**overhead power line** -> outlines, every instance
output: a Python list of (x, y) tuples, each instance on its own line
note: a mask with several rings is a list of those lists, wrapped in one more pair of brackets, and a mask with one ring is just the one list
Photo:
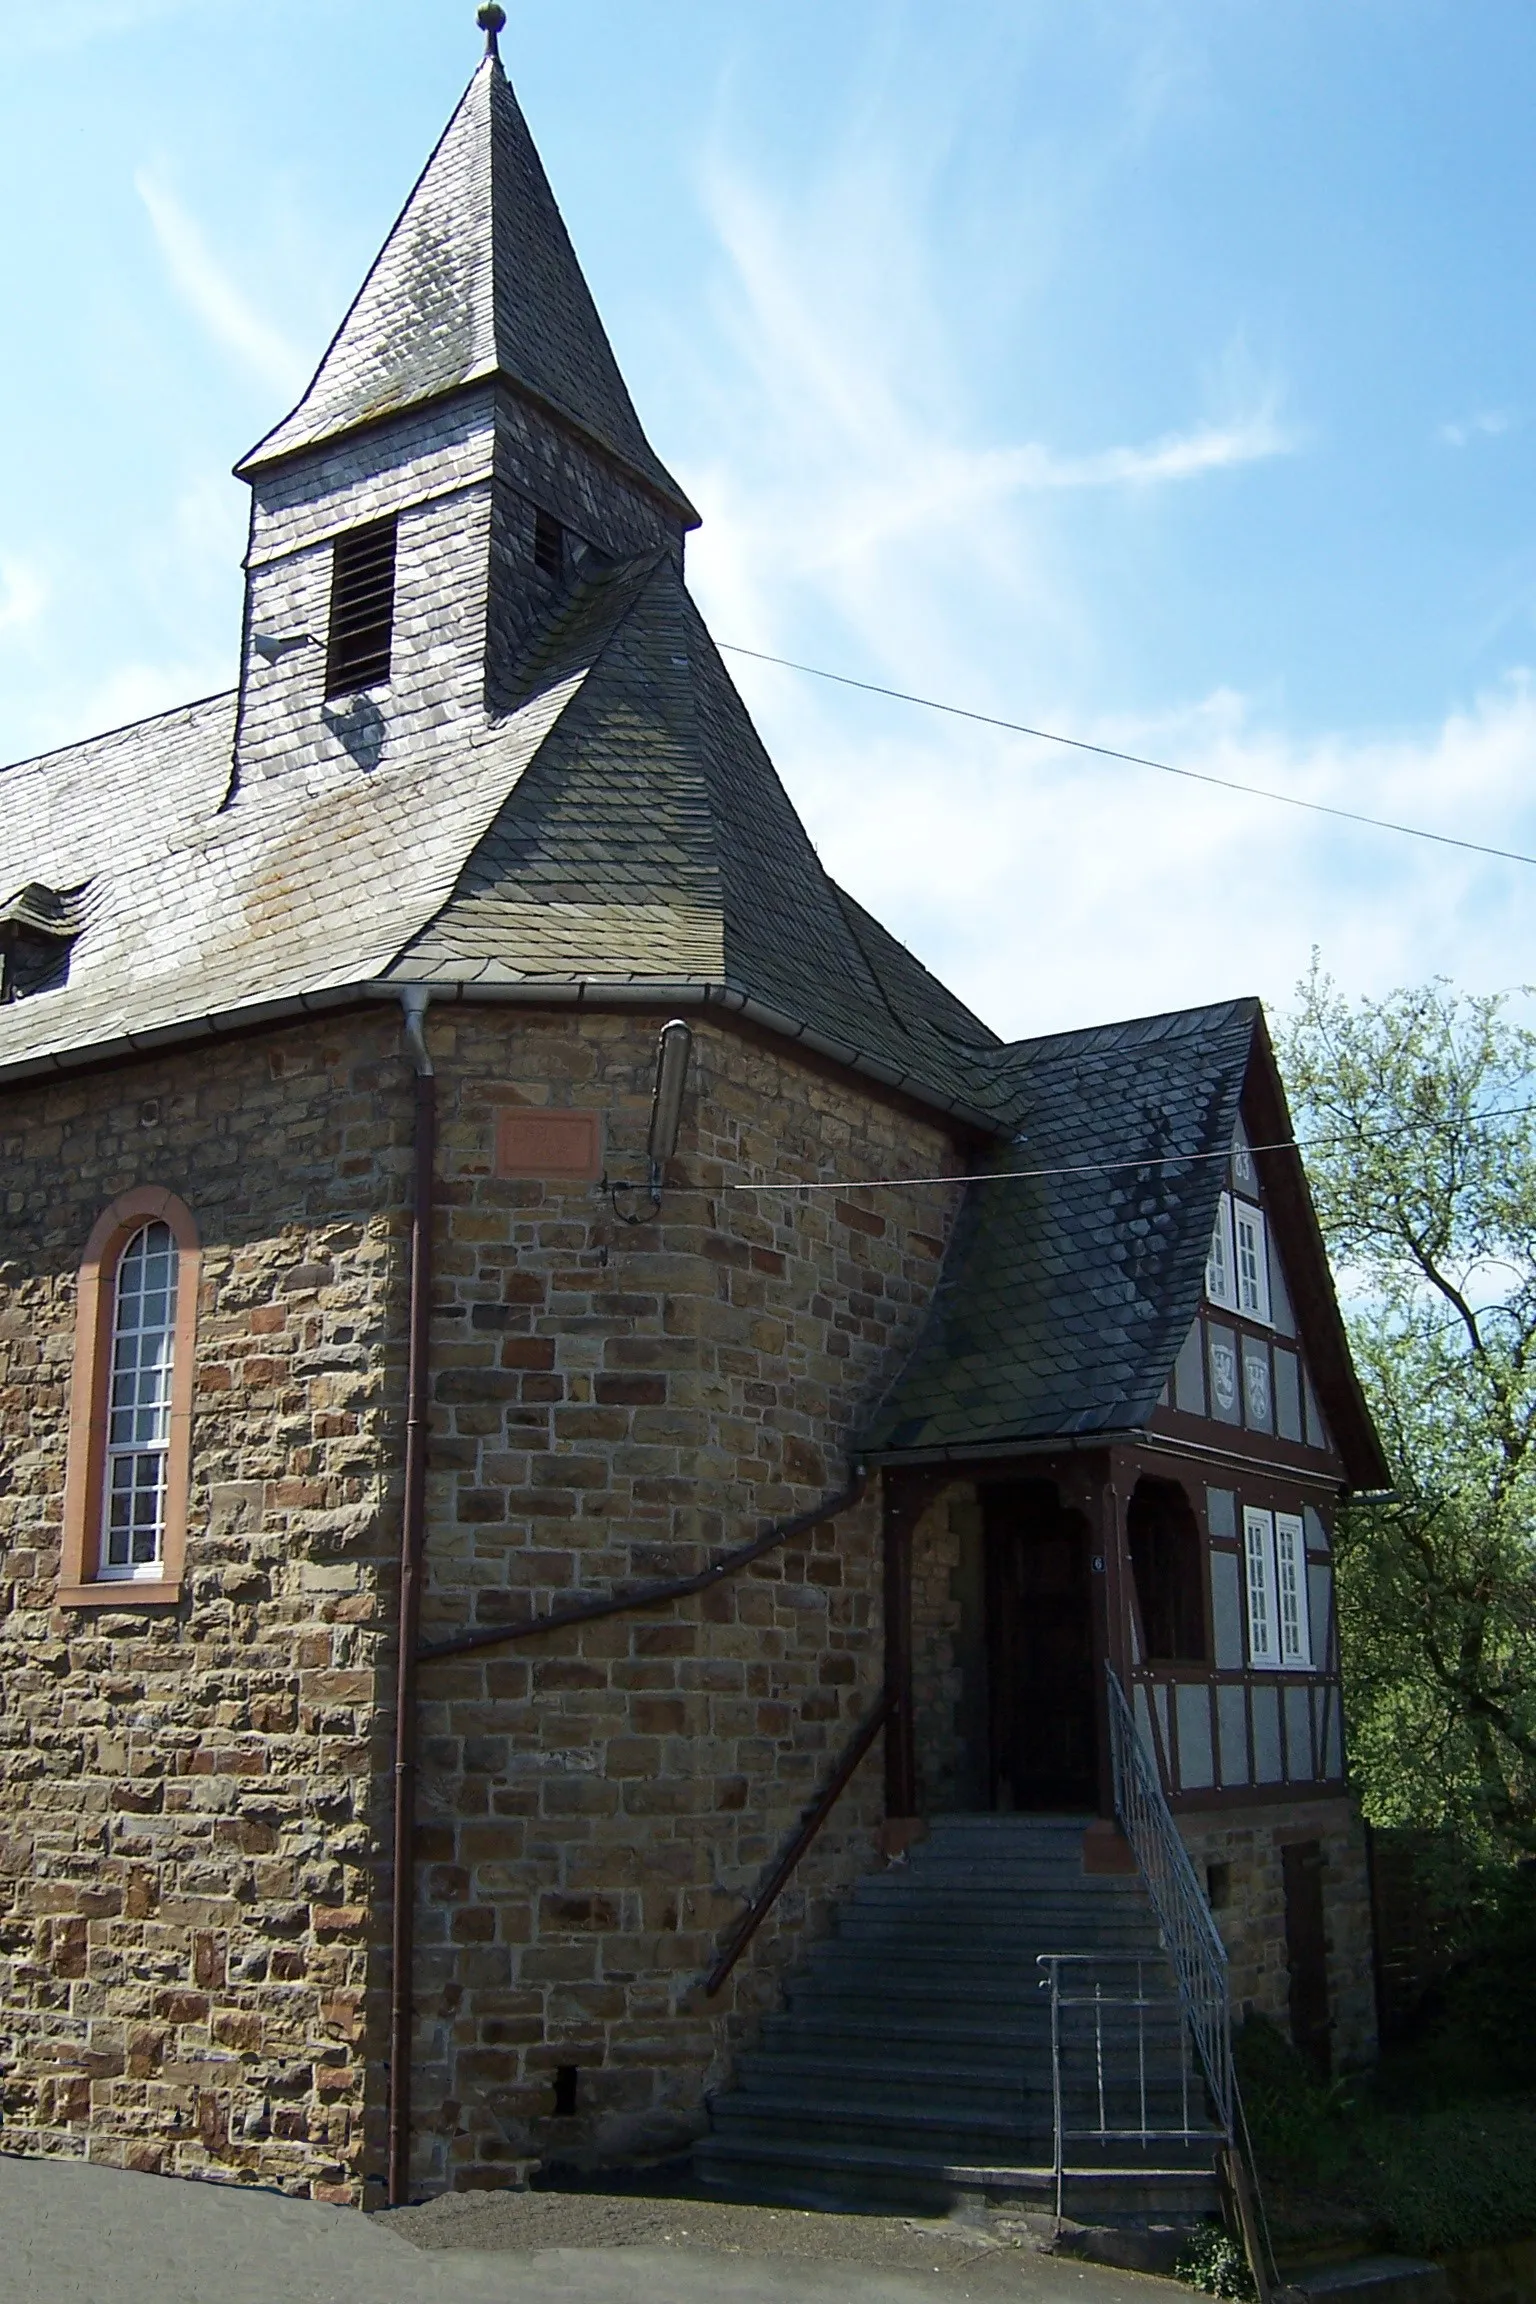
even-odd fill
[[(1017, 1180), (1033, 1180), (1072, 1175), (1104, 1174), (1126, 1169), (1140, 1169), (1215, 1160), (1230, 1161), (1231, 1147), (1223, 1151), (1187, 1153), (1021, 1170), (997, 1170), (937, 1176), (799, 1182), (733, 1183), (725, 1188), (734, 1192), (770, 1193), (775, 1192), (799, 1193), (964, 1185)], [(1295, 1138), (1251, 1147), (1255, 1152), (1300, 1148)]]
[(860, 679), (735, 644), (719, 642), (722, 651), (853, 689), (977, 724), (1075, 750), (1283, 806), (1499, 860), (1536, 866), (1536, 856), (1450, 835), (1197, 770)]
[[(732, 1183), (725, 1188), (731, 1192), (766, 1193), (817, 1193), (964, 1185), (1108, 1173), (1232, 1159), (1231, 1147), (1225, 1150), (1178, 1153), (1034, 1168), (945, 1174), (935, 1176), (838, 1179), (827, 1181), (778, 1180), (759, 1183)], [(1405, 1123), (1389, 1129), (1365, 1129), (1331, 1137), (1291, 1138), (1248, 1146), (1253, 1153), (1289, 1150), (1303, 1152), (1356, 1147), (1366, 1143), (1391, 1141), (1441, 1124), (1430, 1120), (1424, 1123)], [(1469, 1120), (1481, 1125), (1492, 1120), (1529, 1117), (1536, 1113), (1536, 1105), (1521, 1105), (1468, 1115)]]

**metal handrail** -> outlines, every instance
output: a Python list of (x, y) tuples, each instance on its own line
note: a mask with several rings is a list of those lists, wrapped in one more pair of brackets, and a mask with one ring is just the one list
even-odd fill
[[(1168, 1972), (1160, 1954), (1038, 1954), (1041, 1987), (1050, 1993), (1051, 2018), (1055, 2209), (1059, 2224), (1063, 2217), (1069, 2141), (1150, 2143), (1161, 2140), (1191, 2143), (1209, 2139), (1210, 2127), (1192, 2118), (1189, 2031), (1178, 1991), (1149, 1985), (1148, 1970)], [(1148, 2013), (1167, 2011), (1177, 2020), (1179, 2119), (1158, 2121), (1149, 2100)], [(1069, 2125), (1065, 2092), (1067, 2056), (1086, 2047), (1091, 2057), (1089, 2095), (1097, 2118)], [(1080, 2020), (1076, 2038), (1069, 2040), (1067, 2023), (1075, 2014)], [(1134, 2046), (1134, 2077), (1124, 2069), (1130, 2047)], [(1133, 2033), (1120, 2029), (1117, 2020), (1133, 2019)], [(1123, 2110), (1135, 2112), (1135, 2118), (1111, 2117)], [(1129, 2086), (1133, 2103), (1123, 2103)]]
[(846, 1751), (834, 1775), (805, 1816), (766, 1884), (737, 1922), (703, 1984), (706, 1998), (718, 1994), (802, 1859), (894, 1710), (898, 1698), (894, 1691), (886, 1690)]
[(1106, 1665), (1115, 1809), (1156, 1913), (1164, 1949), (1175, 1978), (1183, 2013), (1203, 2069), (1224, 2142), (1235, 2144), (1235, 2081), (1232, 2048), (1227, 1953), (1170, 1810), (1156, 1765), (1137, 1727), (1131, 1705), (1113, 1665)]

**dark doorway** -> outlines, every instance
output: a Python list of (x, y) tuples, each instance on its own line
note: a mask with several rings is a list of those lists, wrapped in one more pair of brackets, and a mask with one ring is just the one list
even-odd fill
[(1092, 1591), (1087, 1524), (1080, 1514), (1063, 1509), (1051, 1482), (1023, 1482), (989, 1489), (985, 1496), (992, 1806), (999, 1809), (1097, 1811), (1098, 1708), (1092, 1621)]
[(1309, 1841), (1283, 1846), (1282, 1853), (1291, 2030), (1294, 2046), (1320, 2076), (1327, 2077), (1332, 2065), (1324, 1910), (1322, 1889), (1323, 1859), (1319, 1842)]

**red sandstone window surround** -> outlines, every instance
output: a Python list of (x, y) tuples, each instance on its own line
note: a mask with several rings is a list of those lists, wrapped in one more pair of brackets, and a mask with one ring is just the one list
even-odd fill
[(182, 1594), (188, 1506), (196, 1312), (200, 1251), (195, 1221), (183, 1201), (160, 1187), (140, 1187), (121, 1196), (103, 1213), (91, 1235), (79, 1270), (59, 1601), (68, 1606), (163, 1606), (177, 1602)]

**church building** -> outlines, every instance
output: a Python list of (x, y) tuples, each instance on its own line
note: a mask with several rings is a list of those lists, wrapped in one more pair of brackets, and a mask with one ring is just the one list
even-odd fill
[(1142, 1911), (1144, 1813), (1166, 1818), (1226, 1964), (1232, 2016), (1268, 2015), (1321, 2067), (1368, 2060), (1375, 2032), (1364, 1841), (1347, 1788), (1330, 1540), (1339, 1503), (1387, 1478), (1351, 1361), (1262, 1013), (1253, 999), (1005, 1044), (825, 872), (686, 588), (692, 509), (633, 408), (498, 52), (501, 10), (483, 9), (489, 49), (303, 400), (239, 465), (252, 506), (236, 687), (0, 772), (0, 2149), (247, 2183), (359, 2206), (515, 2181), (530, 2162), (600, 2167), (697, 2154), (706, 2176), (799, 2192), (865, 2183), (896, 2197), (1034, 2184), (1053, 2147), (1018, 2109), (1022, 2069), (1041, 2102), (1038, 1958), (1086, 1953), (1081, 1910)]

